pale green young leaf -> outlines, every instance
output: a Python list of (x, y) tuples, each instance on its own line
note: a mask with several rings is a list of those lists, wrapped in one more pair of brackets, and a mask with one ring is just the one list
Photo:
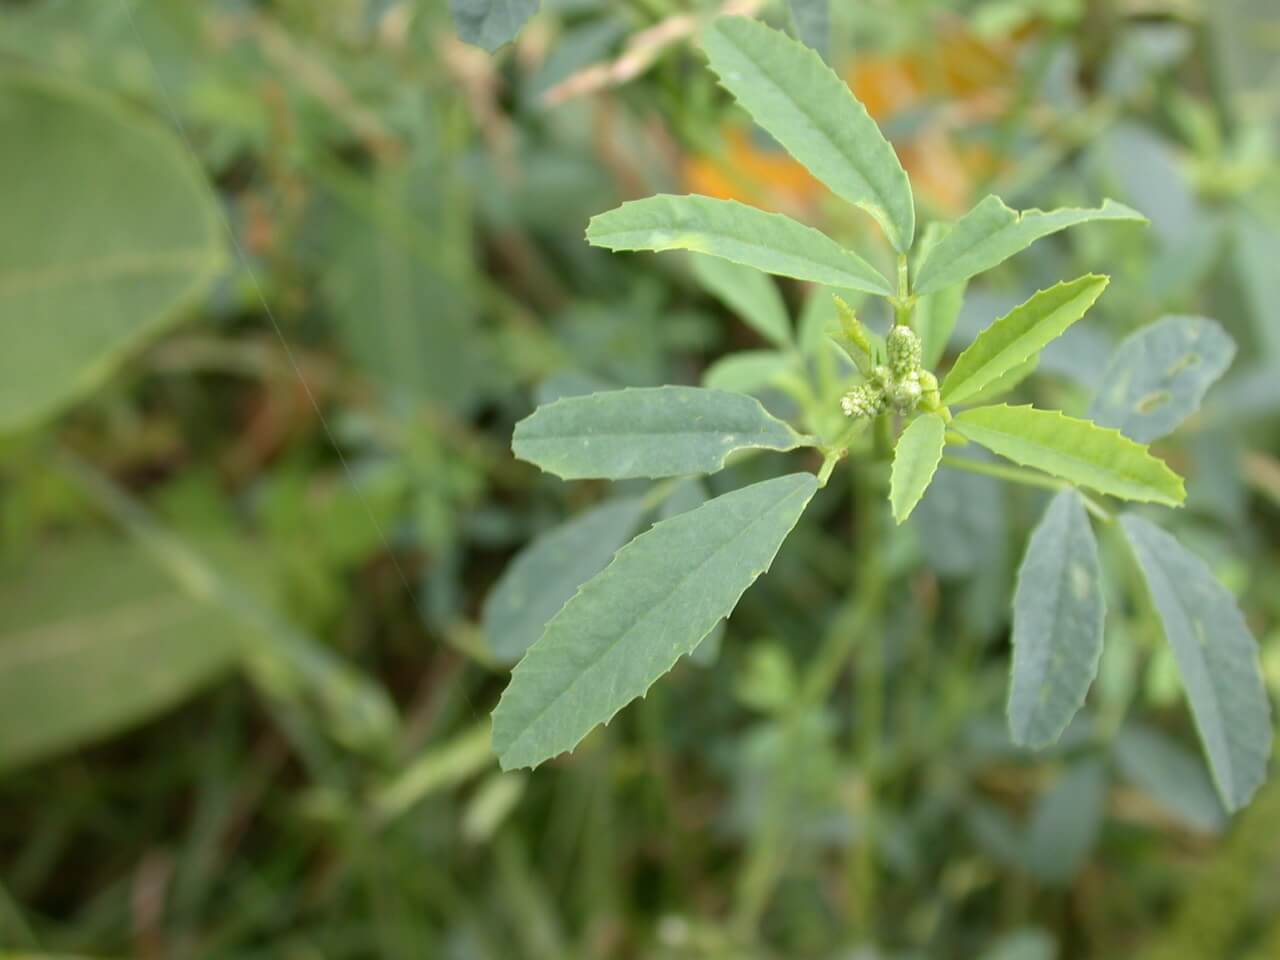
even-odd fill
[(514, 39), (524, 25), (539, 9), (540, 0), (450, 0), (450, 9), (459, 37), (466, 42), (492, 52)]
[(1044, 471), (1076, 485), (1125, 499), (1179, 506), (1185, 498), (1183, 480), (1162, 461), (1150, 454), (1147, 448), (1110, 429), (1054, 411), (1039, 410), (1027, 405), (1017, 406), (999, 405), (973, 408), (957, 415), (951, 424), (961, 435), (1016, 463)]
[(646, 511), (643, 498), (629, 498), (603, 503), (535, 539), (510, 562), (484, 602), (481, 622), (490, 650), (501, 663), (516, 663), (541, 633), (545, 625), (576, 592), (582, 584), (605, 568), (615, 552), (634, 535)]
[(780, 214), (770, 213), (734, 201), (698, 196), (659, 195), (627, 203), (591, 219), (586, 235), (590, 244), (616, 251), (662, 251), (682, 249), (718, 257), (771, 274), (887, 296), (894, 292), (886, 279), (867, 262), (818, 231)]
[(816, 177), (840, 197), (864, 209), (880, 224), (891, 244), (902, 253), (911, 249), (915, 227), (914, 203), (906, 173), (888, 141), (844, 81), (831, 70), (814, 51), (755, 20), (737, 17), (716, 19), (704, 36), (704, 47), (721, 82), (761, 126)]
[(629, 389), (565, 398), (539, 408), (515, 426), (512, 448), (516, 456), (564, 479), (662, 477), (713, 473), (722, 468), (729, 453), (750, 448), (788, 451), (808, 443), (785, 423), (766, 412), (756, 399), (740, 394), (681, 386), (666, 387)]
[(1225, 806), (1232, 811), (1242, 808), (1265, 778), (1272, 738), (1270, 708), (1262, 678), (1257, 645), (1233, 597), (1199, 557), (1184, 548), (1175, 538), (1137, 515), (1125, 514), (1119, 521), (1146, 581), (1155, 608), (1179, 668), (1214, 780)]
[(1122, 204), (1107, 199), (1098, 209), (1065, 208), (1047, 212), (1036, 210), (1015, 212), (997, 197), (990, 195), (969, 211), (929, 253), (914, 277), (913, 292), (923, 295), (954, 285), (997, 265), (1045, 236), (1082, 223), (1100, 220), (1147, 221), (1144, 216)]
[(889, 498), (895, 520), (900, 524), (907, 519), (927, 490), (941, 460), (945, 443), (946, 426), (941, 415), (929, 413), (915, 418), (901, 434), (896, 445), (892, 468)]
[(1207, 391), (1228, 369), (1237, 349), (1231, 337), (1213, 320), (1193, 316), (1168, 316), (1131, 334), (1116, 349), (1102, 378), (1102, 387), (1090, 408), (1090, 418), (1101, 425), (1114, 427), (1138, 442), (1149, 443), (1169, 434), (1198, 409)]
[(54, 414), (108, 378), (132, 351), (168, 328), (207, 289), (222, 264), (223, 233), (215, 199), (201, 171), (171, 132), (115, 101), (53, 77), (0, 66), (0, 181), (8, 185), (0, 218), (0, 416), (0, 431), (15, 429)]
[(772, 278), (756, 269), (712, 256), (694, 255), (691, 259), (694, 274), (705, 289), (723, 303), (764, 337), (776, 345), (785, 347), (793, 340), (786, 306)]
[(776, 382), (795, 366), (792, 357), (782, 352), (771, 350), (738, 351), (720, 358), (710, 365), (704, 373), (702, 381), (704, 387), (715, 390), (752, 394)]
[(1055, 495), (1031, 536), (1019, 570), (1013, 604), (1012, 640), (1013, 650), (1007, 714), (1012, 741), (1020, 745), (1039, 749), (1056, 741), (1079, 710), (1097, 672), (1102, 650), (1105, 604), (1097, 545), (1081, 496), (1071, 489)]
[(690, 652), (733, 610), (744, 591), (766, 570), (817, 489), (816, 477), (803, 472), (765, 481), (722, 495), (693, 510), (661, 522), (623, 548), (604, 571), (586, 583), (552, 621), (515, 670), (494, 714), (493, 744), (504, 770), (536, 765), (572, 748), (596, 726), (609, 720)]
[(943, 401), (949, 405), (970, 402), (991, 384), (1037, 357), (1044, 347), (1084, 315), (1107, 287), (1108, 277), (1087, 275), (1038, 292), (1022, 304), (984, 329), (961, 354), (941, 385)]

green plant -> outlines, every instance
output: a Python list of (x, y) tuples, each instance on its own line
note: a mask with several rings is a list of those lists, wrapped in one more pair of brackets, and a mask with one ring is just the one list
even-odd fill
[[(813, 51), (756, 21), (726, 17), (711, 25), (703, 43), (721, 83), (765, 130), (836, 195), (871, 215), (892, 252), (893, 280), (868, 259), (793, 219), (729, 201), (693, 196), (655, 196), (593, 218), (586, 235), (591, 244), (617, 251), (691, 250), (702, 282), (721, 293), (774, 348), (712, 367), (705, 387), (667, 386), (570, 396), (540, 407), (514, 429), (513, 450), (519, 457), (565, 479), (661, 479), (639, 500), (615, 502), (531, 547), (513, 570), (552, 572), (559, 609), (533, 644), (498, 642), (511, 659), (523, 655), (494, 714), (493, 745), (504, 768), (534, 766), (573, 747), (699, 646), (771, 563), (791, 529), (846, 456), (882, 478), (876, 464), (891, 461), (886, 491), (895, 520), (906, 521), (942, 466), (1056, 491), (1022, 561), (1013, 602), (1013, 658), (1007, 713), (1013, 741), (1036, 748), (1055, 742), (1082, 705), (1101, 657), (1105, 614), (1103, 570), (1089, 514), (1127, 541), (1173, 650), (1219, 793), (1229, 810), (1243, 807), (1264, 778), (1272, 731), (1254, 641), (1231, 595), (1197, 557), (1141, 515), (1116, 513), (1101, 497), (1177, 508), (1185, 498), (1182, 479), (1146, 447), (1181, 424), (1230, 362), (1235, 346), (1214, 322), (1200, 318), (1169, 318), (1137, 332), (1116, 351), (1087, 420), (1052, 410), (992, 403), (1035, 371), (1040, 351), (1087, 313), (1106, 288), (1107, 277), (1088, 275), (1043, 290), (983, 330), (939, 380), (933, 370), (951, 333), (966, 282), (1048, 235), (1089, 221), (1145, 221), (1138, 212), (1109, 200), (1098, 208), (1016, 212), (990, 195), (949, 228), (933, 225), (918, 238), (911, 185), (891, 146), (847, 87)], [(628, 542), (643, 517), (679, 489), (678, 478), (716, 473), (736, 454), (816, 450), (817, 472), (791, 472), (729, 492), (663, 520)], [(892, 321), (881, 339), (839, 298), (832, 299), (837, 327), (819, 301), (794, 335), (776, 290), (754, 270), (885, 300)], [(752, 393), (769, 384), (788, 399), (795, 425), (768, 412)], [(965, 455), (976, 444), (1014, 465)], [(499, 589), (525, 597), (537, 591), (507, 581)]]

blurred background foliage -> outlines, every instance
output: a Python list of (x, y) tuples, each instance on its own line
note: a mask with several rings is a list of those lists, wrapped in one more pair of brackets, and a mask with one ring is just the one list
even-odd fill
[[(627, 199), (660, 191), (713, 193), (783, 210), (857, 244), (869, 230), (764, 138), (717, 88), (694, 43), (699, 19), (726, 7), (787, 23), (784, 3), (675, 0), (551, 1), (495, 56), (459, 42), (442, 0), (2, 0), (0, 25), (0, 334), (73, 359), (84, 330), (117, 325), (110, 363), (77, 371), (64, 396), (46, 366), (4, 366), (0, 409), (0, 946), (16, 953), (157, 957), (721, 958), (1277, 958), (1280, 947), (1280, 786), (1228, 823), (1209, 784), (1168, 652), (1132, 585), (1115, 583), (1102, 670), (1087, 710), (1054, 750), (1032, 756), (1011, 748), (1002, 720), (1013, 565), (1043, 499), (975, 475), (945, 473), (903, 529), (853, 510), (844, 491), (827, 489), (717, 641), (569, 756), (534, 772), (500, 774), (488, 749), (488, 714), (506, 680), (500, 604), (485, 602), (506, 563), (532, 539), (601, 502), (608, 484), (561, 484), (510, 458), (510, 427), (539, 400), (607, 385), (694, 383), (718, 358), (762, 343), (677, 257), (609, 256), (584, 245), (586, 219)], [(1150, 216), (1151, 229), (1084, 229), (1036, 248), (970, 287), (956, 330), (958, 344), (1035, 289), (1091, 268), (1114, 276), (1100, 307), (1049, 350), (1024, 395), (1082, 413), (1118, 340), (1163, 314), (1200, 313), (1220, 320), (1242, 349), (1196, 420), (1159, 449), (1188, 478), (1192, 501), (1175, 525), (1238, 596), (1258, 637), (1272, 694), (1280, 689), (1280, 14), (1272, 0), (841, 0), (833, 5), (828, 58), (896, 142), (927, 218), (953, 218), (988, 191), (1021, 208), (1119, 198)], [(74, 272), (98, 246), (179, 272), (120, 292)], [(846, 631), (856, 651), (826, 704), (804, 696), (820, 636)], [(869, 552), (881, 559), (874, 599), (850, 586)], [(38, 252), (73, 274), (63, 287), (25, 267)], [(782, 292), (797, 316), (826, 306), (790, 284)], [(709, 483), (733, 487), (762, 468), (748, 461)], [(44, 390), (50, 399), (37, 418), (14, 410)], [(708, 495), (690, 483), (670, 510)]]

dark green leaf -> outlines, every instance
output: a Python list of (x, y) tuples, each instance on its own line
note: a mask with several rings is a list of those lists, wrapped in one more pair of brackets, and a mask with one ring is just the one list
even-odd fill
[(729, 453), (752, 448), (788, 451), (808, 443), (786, 424), (767, 413), (757, 400), (743, 395), (691, 387), (667, 386), (655, 388), (630, 389), (565, 398), (540, 408), (515, 426), (512, 447), (517, 456), (565, 479), (659, 477), (705, 474), (721, 470)]
[(491, 52), (514, 39), (524, 25), (539, 9), (540, 0), (450, 0), (450, 9), (459, 35), (465, 42), (479, 46)]
[(1116, 349), (1104, 375), (1101, 388), (1090, 409), (1090, 418), (1103, 426), (1114, 427), (1138, 442), (1149, 443), (1169, 434), (1197, 410), (1209, 387), (1225, 373), (1236, 353), (1235, 341), (1214, 321), (1200, 317), (1172, 315), (1147, 326), (1126, 338)]
[(689, 654), (736, 605), (741, 595), (767, 568), (818, 487), (814, 475), (794, 473), (722, 495), (693, 510), (661, 522), (623, 548), (605, 570), (586, 584), (552, 621), (516, 669), (494, 715), (493, 746), (504, 769), (536, 765), (574, 747), (595, 726), (609, 721), (623, 706), (640, 696), (682, 656)]
[(1138, 516), (1126, 513), (1119, 521), (1142, 571), (1179, 668), (1218, 791), (1229, 811), (1242, 808), (1265, 778), (1272, 738), (1270, 710), (1258, 660), (1258, 648), (1233, 597), (1198, 556), (1186, 550), (1174, 537)]
[(582, 584), (605, 568), (615, 552), (633, 536), (646, 510), (642, 498), (611, 501), (586, 512), (535, 539), (511, 561), (486, 598), (481, 622), (491, 650), (501, 663), (516, 663), (541, 633), (545, 625), (577, 591)]
[(1097, 545), (1081, 497), (1073, 490), (1057, 493), (1031, 536), (1018, 575), (1013, 605), (1013, 653), (1007, 713), (1012, 740), (1020, 745), (1038, 748), (1055, 742), (1083, 704), (1097, 670), (1102, 651), (1105, 604)]
[(826, 285), (884, 295), (893, 293), (888, 281), (866, 261), (816, 230), (780, 214), (770, 213), (737, 202), (698, 196), (660, 195), (630, 202), (590, 220), (586, 237), (591, 244), (617, 251), (663, 251), (681, 249), (715, 256), (769, 273)]

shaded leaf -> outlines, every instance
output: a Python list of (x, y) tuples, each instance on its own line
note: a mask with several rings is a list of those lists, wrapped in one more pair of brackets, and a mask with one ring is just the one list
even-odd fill
[(1078, 711), (1097, 672), (1102, 651), (1105, 603), (1097, 544), (1081, 497), (1073, 490), (1056, 494), (1031, 536), (1019, 571), (1013, 603), (1012, 662), (1007, 714), (1013, 742), (1038, 749), (1056, 741)]
[(1175, 538), (1137, 515), (1125, 514), (1119, 521), (1146, 581), (1154, 605), (1178, 665), (1218, 792), (1229, 811), (1242, 808), (1265, 778), (1272, 737), (1269, 706), (1258, 661), (1258, 648), (1234, 599), (1199, 557), (1184, 548)]
[(941, 460), (945, 443), (946, 426), (941, 415), (929, 413), (919, 416), (910, 423), (898, 439), (893, 462), (889, 497), (896, 522), (901, 523), (907, 519), (927, 490)]
[(137, 547), (104, 540), (81, 540), (46, 547), (0, 581), (0, 606), (5, 624), (0, 634), (0, 770), (6, 770), (106, 737), (171, 707), (233, 665), (245, 630), (219, 607), (176, 590), (171, 578)]
[(769, 273), (826, 285), (885, 295), (893, 293), (888, 281), (867, 262), (818, 231), (780, 214), (768, 213), (735, 201), (698, 196), (659, 195), (628, 203), (591, 219), (587, 232), (589, 243), (616, 251), (662, 251), (680, 249), (708, 254)]
[(715, 257), (695, 255), (691, 258), (694, 274), (705, 289), (720, 300), (759, 333), (778, 346), (785, 347), (791, 342), (791, 329), (787, 310), (775, 282), (767, 275), (758, 270)]
[(789, 4), (797, 34), (803, 42), (825, 59), (828, 55), (830, 27), (830, 0), (790, 0)]
[(1067, 885), (1077, 874), (1094, 847), (1104, 821), (1107, 786), (1106, 768), (1100, 761), (1090, 759), (1077, 763), (1060, 776), (1051, 789), (1039, 798), (1028, 827), (1024, 862), (1029, 871), (1044, 883), (1059, 886)]
[(514, 39), (524, 25), (539, 9), (540, 0), (450, 0), (450, 9), (459, 37), (466, 42), (483, 48), (492, 52)]
[(737, 17), (716, 19), (704, 36), (704, 47), (721, 82), (756, 121), (798, 161), (841, 198), (864, 209), (880, 224), (891, 244), (902, 253), (911, 248), (915, 227), (913, 198), (907, 176), (892, 147), (849, 88), (814, 51), (755, 20)]
[(1207, 318), (1171, 315), (1132, 333), (1115, 349), (1102, 380), (1103, 385), (1090, 408), (1090, 418), (1101, 425), (1116, 428), (1138, 442), (1149, 443), (1171, 433), (1198, 409), (1209, 387), (1225, 373), (1236, 353), (1235, 341), (1215, 322)]
[(605, 568), (615, 552), (634, 535), (646, 511), (644, 501), (640, 497), (603, 503), (535, 539), (510, 562), (486, 599), (482, 613), (482, 624), (490, 649), (500, 662), (515, 663), (542, 632), (544, 626), (576, 592), (582, 584)]
[(540, 408), (516, 425), (511, 447), (517, 456), (565, 479), (663, 477), (712, 473), (722, 468), (729, 453), (753, 447), (787, 452), (807, 443), (785, 423), (768, 414), (756, 399), (744, 395), (684, 386), (665, 387), (630, 389), (565, 398)]
[(493, 746), (504, 769), (536, 765), (574, 747), (592, 728), (607, 721), (695, 648), (736, 605), (741, 595), (767, 568), (818, 487), (814, 475), (794, 473), (722, 495), (693, 510), (661, 522), (623, 548), (605, 570), (587, 583), (552, 621), (515, 670), (494, 714)]
[(128, 354), (169, 326), (206, 289), (222, 263), (222, 231), (215, 202), (202, 174), (177, 139), (165, 130), (97, 94), (34, 73), (0, 67), (0, 181), (9, 184), (0, 229), (0, 430), (12, 429), (53, 414), (107, 379)]
[(1176, 816), (1193, 829), (1218, 834), (1225, 825), (1225, 813), (1208, 772), (1201, 758), (1158, 730), (1135, 724), (1128, 724), (1120, 732), (1113, 745), (1115, 760), (1122, 775), (1131, 783), (1148, 794), (1150, 798)]
[(963, 436), (1016, 463), (1042, 470), (1069, 482), (1121, 498), (1177, 506), (1186, 498), (1182, 478), (1143, 447), (1118, 432), (1053, 411), (1038, 410), (1028, 405), (1017, 406), (999, 405), (973, 408), (955, 416), (952, 426)]
[(703, 386), (709, 389), (743, 393), (753, 393), (771, 384), (793, 367), (792, 358), (781, 352), (770, 350), (736, 352), (719, 358), (703, 374)]
[(947, 404), (967, 402), (996, 381), (1036, 358), (1044, 347), (1084, 315), (1107, 287), (1107, 277), (1087, 275), (1041, 291), (982, 331), (968, 348), (963, 351), (941, 385), (943, 399)]
[(923, 295), (959, 283), (1004, 261), (1042, 237), (1075, 225), (1097, 220), (1121, 220), (1145, 222), (1145, 217), (1125, 205), (1107, 199), (1099, 209), (1065, 208), (1048, 212), (1033, 210), (1017, 213), (996, 196), (989, 195), (966, 214), (930, 252), (920, 267), (914, 279), (913, 292)]

